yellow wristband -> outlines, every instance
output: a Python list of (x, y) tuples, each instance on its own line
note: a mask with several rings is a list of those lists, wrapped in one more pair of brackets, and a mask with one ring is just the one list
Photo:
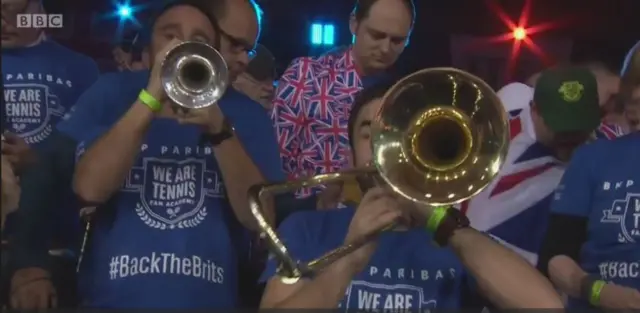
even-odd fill
[(147, 91), (143, 89), (139, 94), (138, 99), (144, 104), (150, 108), (153, 112), (157, 112), (161, 110), (162, 108), (162, 104), (152, 95)]
[(427, 223), (426, 227), (428, 231), (432, 232), (432, 233), (436, 231), (440, 225), (442, 221), (446, 216), (448, 208), (449, 207), (443, 206), (445, 207), (436, 207), (431, 215), (428, 220)]
[(595, 306), (599, 306), (601, 293), (602, 290), (606, 284), (606, 282), (602, 280), (598, 280), (593, 283), (591, 290), (589, 301), (591, 305)]

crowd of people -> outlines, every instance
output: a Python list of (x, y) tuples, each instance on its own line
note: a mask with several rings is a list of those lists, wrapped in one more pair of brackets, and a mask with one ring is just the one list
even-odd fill
[[(370, 311), (391, 310), (599, 307), (605, 309), (640, 309), (640, 42), (631, 48), (619, 74), (597, 63), (556, 66), (535, 75), (527, 82), (505, 85), (497, 93), (509, 118), (509, 149), (499, 174), (481, 193), (458, 205), (429, 210), (403, 200), (388, 187), (368, 181), (312, 187), (263, 199), (266, 220), (275, 227), (290, 253), (303, 262), (312, 260), (335, 248), (369, 237), (374, 239), (313, 275), (287, 279), (259, 236), (261, 230), (246, 196), (252, 186), (367, 166), (373, 160), (371, 141), (383, 97), (398, 80), (392, 68), (409, 42), (416, 17), (413, 0), (358, 0), (348, 22), (355, 39), (352, 45), (322, 55), (296, 58), (278, 78), (273, 55), (259, 41), (262, 9), (251, 0), (174, 0), (157, 12), (146, 35), (113, 50), (117, 71), (100, 74), (94, 61), (55, 42), (40, 29), (16, 27), (16, 14), (45, 12), (39, 0), (13, 0), (2, 4), (2, 73), (4, 90), (2, 136), (2, 305), (14, 309), (77, 308), (338, 308)], [(228, 67), (231, 84), (217, 104), (202, 109), (175, 110), (161, 82), (161, 66), (167, 51), (184, 41), (206, 42), (220, 52)]]

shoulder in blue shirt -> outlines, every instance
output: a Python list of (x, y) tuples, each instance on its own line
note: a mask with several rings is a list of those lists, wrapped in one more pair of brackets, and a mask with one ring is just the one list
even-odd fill
[[(398, 309), (424, 310), (437, 308), (454, 309), (460, 308), (462, 293), (468, 286), (468, 278), (461, 264), (449, 249), (442, 249), (433, 245), (431, 235), (419, 228), (411, 231), (385, 232), (379, 239), (378, 247), (367, 267), (353, 279), (345, 297), (339, 305), (344, 309), (375, 310)], [(283, 222), (278, 232), (294, 258), (306, 262), (318, 257), (329, 251), (342, 245), (355, 210), (350, 208), (336, 210), (322, 211), (308, 211), (296, 213)], [(276, 275), (277, 261), (270, 257), (262, 277), (263, 282)]]
[(35, 46), (31, 47), (2, 50), (2, 67), (5, 103), (2, 107), (2, 113), (5, 120), (4, 126), (8, 131), (16, 133), (23, 137), (28, 144), (39, 146), (47, 139), (58, 122), (70, 109), (75, 103), (80, 94), (96, 80), (99, 74), (97, 64), (90, 58), (80, 54), (49, 40), (46, 40)]
[(635, 133), (611, 140), (602, 139), (582, 147), (574, 155), (555, 194), (551, 209), (553, 213), (571, 215), (588, 219), (588, 227), (587, 240), (581, 249), (580, 263), (583, 269), (591, 274), (600, 276), (604, 280), (629, 287), (640, 288), (640, 133)]
[(96, 129), (106, 130), (126, 112), (136, 99), (141, 89), (145, 87), (149, 75), (148, 71), (125, 71), (121, 72), (112, 72), (101, 75), (78, 99), (75, 104), (57, 127), (59, 131), (79, 141), (83, 139), (87, 139), (87, 133), (91, 134), (90, 138), (97, 137)]

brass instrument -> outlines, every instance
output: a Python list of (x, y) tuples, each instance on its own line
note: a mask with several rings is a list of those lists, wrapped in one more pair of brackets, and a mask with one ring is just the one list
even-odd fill
[(198, 109), (213, 105), (222, 97), (229, 84), (229, 77), (227, 64), (219, 52), (207, 44), (199, 42), (184, 42), (171, 49), (167, 54), (162, 64), (161, 76), (163, 87), (168, 97), (176, 104), (185, 109)]
[(377, 175), (398, 194), (424, 208), (429, 215), (435, 207), (459, 203), (477, 194), (488, 185), (497, 174), (506, 157), (509, 141), (508, 117), (496, 93), (481, 79), (463, 71), (451, 68), (431, 68), (421, 70), (405, 77), (396, 83), (383, 97), (381, 108), (372, 124), (371, 137), (373, 165), (369, 167), (319, 175), (305, 179), (253, 186), (248, 193), (251, 209), (261, 228), (261, 235), (267, 242), (274, 257), (280, 261), (279, 273), (287, 283), (292, 283), (301, 277), (319, 270), (360, 247), (373, 238), (363, 238), (349, 245), (340, 247), (312, 261), (302, 264), (294, 259), (262, 214), (261, 197), (270, 194), (288, 192), (302, 188), (352, 179), (366, 175)]

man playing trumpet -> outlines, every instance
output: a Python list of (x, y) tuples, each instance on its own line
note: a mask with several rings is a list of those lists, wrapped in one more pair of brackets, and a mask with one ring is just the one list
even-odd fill
[[(333, 263), (311, 277), (304, 277), (291, 284), (276, 275), (277, 261), (271, 257), (262, 278), (267, 284), (261, 304), (261, 308), (335, 308), (369, 310), (402, 309), (482, 308), (486, 300), (501, 308), (562, 308), (562, 303), (550, 283), (523, 259), (482, 233), (468, 227), (468, 220), (457, 211), (437, 209), (429, 218), (428, 231), (414, 225), (418, 224), (417, 210), (407, 210), (406, 206), (412, 206), (385, 187), (363, 188), (364, 196), (357, 208), (352, 207), (341, 210), (309, 211), (294, 214), (280, 226), (279, 233), (291, 254), (305, 262), (317, 258), (335, 248), (378, 233), (380, 229), (394, 225), (393, 229), (381, 233), (373, 240)], [(349, 117), (348, 128), (353, 163), (357, 167), (367, 166), (374, 158), (371, 147), (372, 123), (376, 123), (375, 116), (382, 106), (381, 99), (390, 86), (381, 85), (368, 89), (364, 89), (356, 98)], [(445, 216), (439, 225), (432, 216), (441, 214)], [(431, 242), (435, 241), (450, 248), (438, 248)]]

